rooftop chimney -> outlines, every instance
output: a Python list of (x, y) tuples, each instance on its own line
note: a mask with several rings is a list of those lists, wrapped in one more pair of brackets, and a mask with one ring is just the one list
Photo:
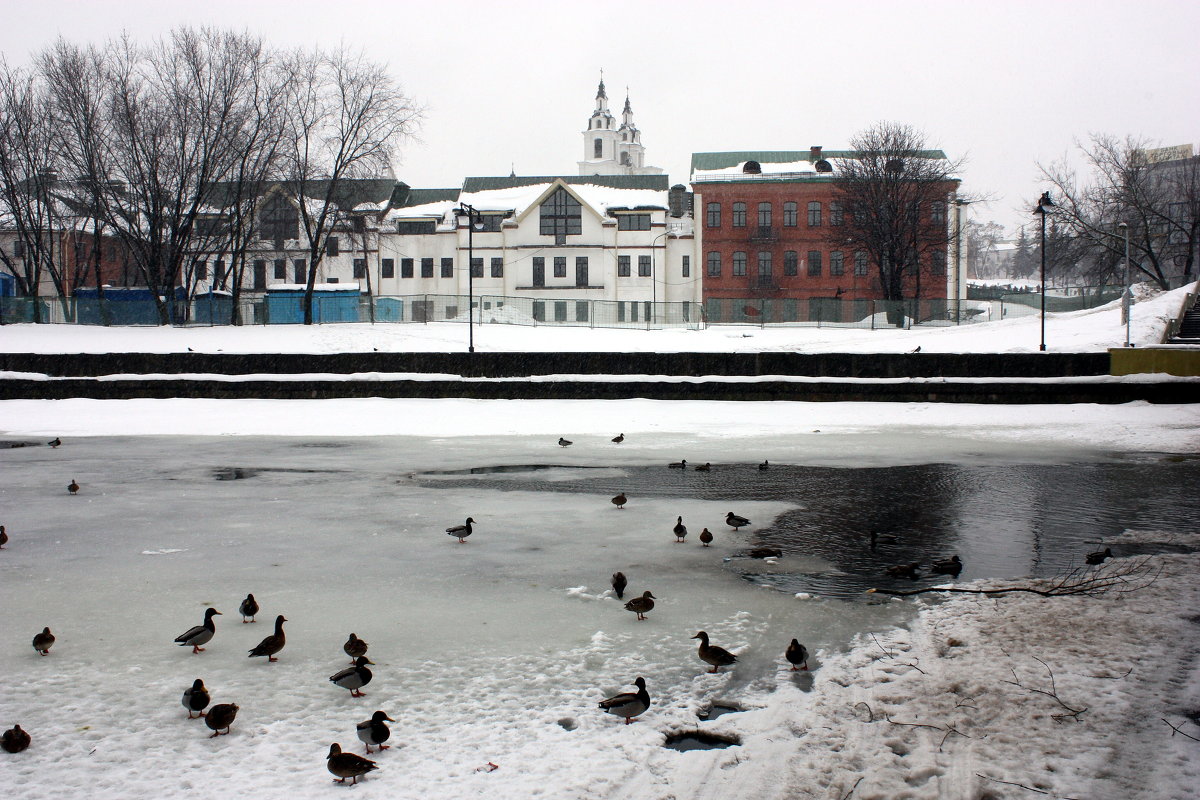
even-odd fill
[(822, 146), (810, 146), (810, 163), (814, 163), (822, 158)]

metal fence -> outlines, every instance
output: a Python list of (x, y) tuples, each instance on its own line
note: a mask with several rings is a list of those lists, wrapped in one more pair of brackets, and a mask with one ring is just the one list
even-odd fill
[[(1079, 311), (1101, 306), (1121, 298), (1125, 287), (1121, 285), (1101, 285), (1094, 286), (1059, 288), (1048, 288), (1045, 297), (1046, 311), (1055, 313)], [(1042, 295), (1040, 291), (1032, 290), (1027, 292), (1009, 293), (1002, 294), (998, 302), (999, 308), (998, 318), (1013, 318), (1041, 314)]]

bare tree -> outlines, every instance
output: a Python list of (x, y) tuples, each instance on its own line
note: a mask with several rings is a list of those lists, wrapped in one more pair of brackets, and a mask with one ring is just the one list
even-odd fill
[[(844, 210), (845, 224), (840, 228), (841, 244), (866, 252), (877, 274), (883, 299), (893, 301), (919, 297), (922, 271), (931, 279), (944, 281), (944, 258), (950, 240), (945, 218), (946, 206), (957, 188), (959, 163), (948, 160), (940, 150), (930, 149), (923, 134), (910, 126), (883, 121), (850, 139), (851, 155), (840, 160), (834, 179), (834, 193)], [(889, 312), (889, 319), (902, 324), (902, 312)]]
[(312, 301), (316, 277), (333, 233), (348, 226), (348, 213), (353, 211), (355, 194), (347, 184), (353, 180), (390, 174), (394, 150), (401, 140), (414, 132), (422, 112), (401, 90), (384, 67), (344, 48), (329, 52), (316, 51), (292, 53), (289, 72), (296, 77), (288, 104), (290, 128), (283, 158), (283, 182), (291, 196), (296, 199), (302, 232), (308, 248), (308, 267), (303, 305), (305, 325), (313, 322)]
[(1175, 274), (1180, 274), (1185, 282), (1191, 280), (1196, 270), (1197, 249), (1200, 244), (1200, 156), (1159, 160), (1147, 140), (1130, 136), (1122, 139), (1106, 134), (1092, 134), (1088, 143), (1078, 145), (1089, 173), (1082, 180), (1066, 161), (1038, 166), (1055, 201), (1054, 218), (1095, 249), (1108, 252), (1112, 256), (1124, 260), (1125, 237), (1116, 227), (1123, 222), (1128, 226), (1131, 267), (1166, 290)]

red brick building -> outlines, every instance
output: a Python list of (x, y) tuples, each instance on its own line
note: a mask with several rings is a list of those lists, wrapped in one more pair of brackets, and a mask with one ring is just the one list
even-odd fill
[[(862, 319), (880, 310), (874, 302), (883, 299), (878, 272), (867, 252), (843, 244), (845, 216), (833, 190), (836, 159), (850, 157), (848, 152), (823, 152), (819, 146), (806, 151), (752, 151), (693, 154), (691, 167), (699, 261), (703, 277), (703, 298), (709, 322), (848, 322)], [(906, 273), (904, 296), (919, 299), (919, 316), (944, 315), (949, 284), (945, 238), (940, 247), (935, 242), (917, 270)], [(947, 203), (939, 202), (922, 211), (945, 230)], [(956, 183), (947, 184), (947, 201), (951, 199)], [(932, 157), (946, 157), (938, 151)]]

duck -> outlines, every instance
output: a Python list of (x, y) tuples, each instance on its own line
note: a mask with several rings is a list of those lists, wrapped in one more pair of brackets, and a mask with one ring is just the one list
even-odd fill
[(622, 692), (599, 702), (599, 707), (607, 713), (623, 717), (627, 726), (650, 707), (650, 699), (644, 678), (638, 676), (633, 683), (637, 686), (637, 692)]
[(610, 440), (614, 443), (619, 444), (623, 442), (625, 438), (623, 432), (618, 435)]
[(5, 526), (0, 525), (0, 549), (2, 549), (4, 545), (8, 543), (9, 537), (5, 530)]
[[(235, 719), (239, 709), (236, 704), (228, 703), (211, 706), (205, 718), (205, 723), (214, 733), (208, 738), (215, 738), (219, 735), (228, 735), (231, 724)], [(220, 732), (224, 729), (224, 734)]]
[(646, 620), (645, 614), (654, 609), (654, 600), (658, 599), (647, 589), (641, 597), (634, 597), (623, 606), (626, 610), (636, 613), (638, 620)]
[(222, 614), (214, 608), (209, 607), (205, 613), (204, 622), (200, 625), (193, 627), (173, 640), (181, 646), (193, 646), (193, 654), (205, 651), (202, 646), (210, 641), (215, 633), (215, 627), (213, 616)]
[(708, 547), (715, 538), (706, 526), (699, 535), (699, 539), (703, 547)]
[(711, 471), (711, 465), (709, 462), (699, 465), (694, 466), (694, 471), (702, 471), (706, 472)]
[(261, 608), (252, 594), (248, 594), (239, 607), (239, 611), (243, 618), (242, 623), (255, 622), (254, 618)]
[(344, 783), (350, 777), (352, 785), (356, 783), (357, 778), (379, 768), (375, 762), (353, 753), (343, 753), (339, 743), (332, 743), (327, 758), (327, 767), (330, 773), (337, 776), (335, 782)]
[[(202, 679), (196, 678), (191, 687), (185, 690), (182, 697), (182, 704), (188, 711), (188, 719), (206, 717), (204, 710), (209, 704), (211, 699), (209, 693), (203, 683)], [(192, 716), (195, 711), (197, 716)]]
[(751, 558), (763, 559), (774, 558), (783, 558), (783, 553), (780, 548), (762, 547), (755, 547), (747, 551), (747, 555)]
[(573, 442), (562, 437), (558, 438), (558, 445), (565, 448), (573, 444)]
[(57, 437), (47, 443), (50, 447), (55, 448), (61, 445), (61, 439)]
[(357, 637), (355, 633), (350, 633), (348, 638), (343, 647), (344, 652), (350, 657), (352, 663), (359, 657), (365, 655), (369, 646), (367, 642)]
[(0, 746), (5, 751), (9, 753), (18, 753), (23, 751), (29, 747), (31, 740), (30, 735), (21, 728), (19, 724), (15, 724), (12, 729), (6, 730), (0, 738)]
[(69, 493), (73, 495), (77, 494), (80, 488), (80, 487), (73, 478), (70, 483), (67, 487)]
[(929, 570), (935, 574), (944, 574), (956, 576), (960, 573), (963, 567), (962, 561), (958, 555), (954, 555), (948, 559), (945, 559), (933, 562)]
[(682, 460), (678, 462), (673, 462), (668, 464), (669, 468), (673, 468), (682, 469), (686, 470), (686, 466), (687, 464), (686, 460)]
[(474, 522), (473, 518), (468, 517), (463, 525), (453, 526), (445, 530), (447, 534), (458, 538), (459, 543), (465, 543), (465, 538), (469, 536), (473, 533), (472, 525)]
[(732, 512), (728, 512), (726, 519), (726, 524), (734, 528), (736, 532), (741, 527), (749, 526), (751, 524), (749, 520), (743, 517), (737, 515)]
[(623, 507), (627, 502), (627, 497), (623, 492), (611, 498), (611, 502), (619, 509), (623, 509)]
[(700, 640), (698, 651), (699, 658), (713, 667), (709, 672), (716, 673), (721, 666), (730, 666), (738, 661), (738, 657), (724, 648), (709, 644), (709, 636), (705, 631), (701, 631), (691, 638)]
[(248, 657), (255, 657), (268, 656), (268, 662), (277, 662), (275, 655), (283, 649), (286, 643), (286, 639), (282, 624), (288, 620), (282, 615), (278, 615), (276, 619), (274, 633), (266, 637), (255, 647), (248, 652)]
[(383, 710), (377, 710), (370, 719), (357, 724), (356, 728), (358, 737), (366, 746), (367, 755), (371, 754), (371, 746), (375, 744), (380, 750), (389, 749), (389, 745), (384, 744), (390, 737), (390, 729), (384, 724), (384, 720), (395, 722)]
[(51, 632), (49, 628), (45, 627), (42, 631), (34, 636), (32, 642), (32, 647), (43, 656), (48, 655), (49, 650), (55, 641), (55, 637)]
[(806, 647), (793, 637), (785, 652), (785, 656), (788, 662), (792, 664), (791, 671), (796, 671), (800, 669), (807, 671), (808, 652)]
[(355, 658), (355, 665), (342, 670), (329, 677), (329, 680), (338, 686), (349, 690), (352, 697), (360, 697), (365, 695), (360, 691), (362, 687), (369, 683), (373, 677), (372, 672), (364, 665), (375, 664), (364, 655)]
[(677, 522), (673, 528), (673, 532), (676, 537), (676, 543), (683, 542), (687, 535), (687, 528), (682, 522), (681, 516), (677, 518)]
[(766, 459), (765, 461), (758, 465), (758, 470), (765, 470), (769, 469), (769, 463)]
[(920, 563), (914, 562), (907, 564), (889, 566), (885, 571), (886, 574), (893, 577), (906, 577), (911, 579), (915, 579), (919, 577), (919, 573)]
[(1111, 549), (1106, 547), (1103, 551), (1099, 551), (1090, 553), (1085, 556), (1085, 563), (1089, 565), (1100, 565), (1108, 558), (1112, 557)]
[(611, 583), (613, 589), (619, 599), (623, 599), (623, 594), (627, 584), (626, 576), (621, 572), (619, 571), (612, 574)]

